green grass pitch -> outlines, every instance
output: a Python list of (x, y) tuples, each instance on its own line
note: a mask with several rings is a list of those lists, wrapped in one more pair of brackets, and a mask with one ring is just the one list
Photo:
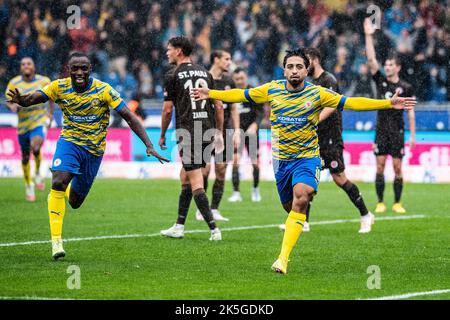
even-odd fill
[[(67, 207), (63, 231), (63, 238), (81, 238), (120, 235), (137, 235), (126, 238), (67, 241), (64, 246), (67, 254), (65, 260), (53, 262), (50, 243), (7, 246), (3, 244), (50, 239), (46, 201), (48, 191), (38, 192), (36, 203), (25, 203), (22, 179), (0, 179), (0, 298), (31, 297), (81, 299), (347, 299), (372, 298), (435, 290), (450, 289), (450, 185), (408, 184), (404, 187), (403, 202), (407, 210), (403, 220), (377, 220), (370, 234), (358, 235), (359, 222), (337, 221), (358, 219), (359, 215), (344, 193), (331, 183), (322, 183), (313, 204), (311, 232), (303, 234), (291, 256), (287, 276), (271, 272), (270, 267), (279, 253), (283, 233), (274, 225), (284, 223), (285, 217), (273, 182), (261, 183), (262, 203), (250, 202), (250, 182), (244, 182), (241, 187), (244, 203), (228, 203), (227, 199), (231, 192), (231, 183), (227, 182), (221, 212), (231, 220), (219, 224), (223, 232), (223, 241), (210, 243), (206, 224), (195, 220), (195, 210), (193, 202), (185, 229), (206, 231), (186, 234), (184, 239), (168, 239), (157, 235), (161, 229), (167, 228), (175, 222), (178, 200), (179, 185), (177, 181), (163, 180), (97, 180), (83, 206), (77, 210)], [(368, 289), (368, 266), (378, 266), (381, 274), (381, 289)], [(80, 289), (67, 289), (67, 281), (71, 274), (66, 271), (71, 264), (80, 267)], [(358, 183), (370, 210), (375, 206), (375, 192), (373, 184)], [(390, 210), (392, 202), (392, 184), (386, 184), (386, 204)], [(450, 293), (417, 297), (421, 299), (450, 299)], [(389, 211), (376, 217), (399, 217)]]

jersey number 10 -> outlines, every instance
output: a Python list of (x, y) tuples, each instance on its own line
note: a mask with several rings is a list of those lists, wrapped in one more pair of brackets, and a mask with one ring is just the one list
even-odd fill
[[(192, 79), (187, 80), (184, 85), (184, 89), (188, 89), (190, 94), (191, 89), (203, 87), (204, 88), (208, 88), (208, 85), (205, 79), (201, 78), (199, 78), (195, 81), (194, 85)], [(192, 96), (190, 96), (192, 109), (195, 110), (196, 110), (197, 104), (195, 100)], [(201, 109), (205, 109), (204, 108), (206, 104), (206, 100), (203, 100), (201, 103)]]

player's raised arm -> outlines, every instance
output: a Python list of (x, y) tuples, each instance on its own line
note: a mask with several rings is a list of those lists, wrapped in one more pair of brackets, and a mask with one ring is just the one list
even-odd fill
[(391, 99), (373, 99), (362, 97), (348, 97), (338, 94), (331, 90), (323, 88), (321, 88), (320, 99), (322, 107), (327, 108), (337, 108), (340, 112), (344, 109), (349, 109), (359, 111), (365, 111), (387, 109), (400, 109), (409, 110), (413, 109), (417, 102), (415, 97), (399, 97), (399, 91), (398, 89)]
[(205, 87), (199, 88), (193, 88), (191, 91), (191, 95), (196, 101), (210, 99), (214, 99), (230, 103), (243, 102), (248, 101), (245, 99), (244, 90), (242, 89), (218, 90), (212, 90)]
[(370, 71), (372, 75), (377, 73), (379, 69), (379, 65), (377, 60), (376, 59), (376, 54), (374, 45), (373, 40), (373, 34), (375, 33), (375, 29), (373, 25), (370, 20), (371, 19), (366, 18), (364, 21), (364, 29), (365, 37), (366, 53), (367, 57)]
[(21, 95), (18, 89), (16, 88), (13, 90), (10, 89), (7, 95), (9, 99), (7, 102), (17, 104), (22, 107), (28, 107), (33, 105), (47, 102), (50, 99), (41, 91), (35, 91), (34, 93), (30, 94)]
[(219, 100), (230, 103), (245, 102), (251, 102), (256, 104), (260, 104), (268, 101), (268, 89), (269, 83), (260, 86), (255, 88), (247, 89), (240, 89), (218, 90), (214, 90), (207, 88), (193, 88), (191, 91), (191, 95), (196, 101), (200, 100), (213, 99)]
[(138, 137), (140, 138), (147, 148), (146, 152), (148, 156), (154, 156), (162, 163), (171, 161), (163, 157), (157, 153), (154, 149), (153, 145), (148, 136), (143, 126), (137, 117), (131, 112), (127, 106), (124, 106), (118, 111), (122, 118), (127, 122), (129, 126)]
[(389, 109), (391, 108), (401, 110), (413, 110), (417, 102), (415, 97), (399, 97), (400, 90), (397, 90), (393, 97), (390, 99), (372, 99), (360, 97), (350, 97), (346, 99), (344, 106), (345, 109), (360, 110), (372, 110)]

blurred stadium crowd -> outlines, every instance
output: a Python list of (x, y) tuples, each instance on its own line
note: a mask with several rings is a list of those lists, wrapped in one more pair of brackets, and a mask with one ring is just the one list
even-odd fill
[[(167, 66), (165, 55), (165, 46), (169, 38), (183, 34), (193, 39), (196, 44), (194, 60), (208, 67), (210, 52), (216, 48), (222, 48), (232, 53), (234, 64), (248, 69), (251, 84), (256, 85), (274, 78), (282, 78), (281, 59), (286, 48), (298, 46), (312, 46), (320, 48), (324, 56), (323, 65), (337, 76), (342, 93), (372, 97), (375, 90), (367, 71), (362, 25), (368, 6), (373, 3), (380, 7), (382, 14), (381, 28), (375, 35), (378, 60), (382, 62), (392, 48), (399, 53), (403, 62), (402, 76), (415, 87), (418, 99), (422, 101), (445, 102), (450, 100), (450, 52), (450, 2), (445, 0), (343, 1), (321, 0), (159, 0), (155, 1), (135, 0), (112, 1), (108, 0), (58, 0), (0, 0), (0, 88), (3, 92), (9, 79), (18, 73), (20, 58), (30, 56), (35, 60), (38, 72), (54, 79), (65, 75), (64, 66), (69, 52), (75, 50), (87, 53), (93, 58), (95, 77), (110, 83), (128, 101), (137, 96), (141, 98), (162, 98), (162, 79)], [(69, 30), (66, 23), (68, 17), (67, 8), (75, 4), (81, 8), (81, 28)]]

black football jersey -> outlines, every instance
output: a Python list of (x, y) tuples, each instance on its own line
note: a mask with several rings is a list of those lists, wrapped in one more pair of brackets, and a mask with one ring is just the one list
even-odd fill
[[(235, 88), (235, 84), (231, 77), (227, 76), (224, 75), (221, 79), (214, 79), (214, 85), (215, 89), (220, 90), (227, 90)], [(229, 103), (223, 102), (224, 116), (224, 129), (228, 129), (232, 128), (232, 125), (230, 120), (231, 116), (231, 105), (233, 104)]]
[[(399, 83), (393, 83), (387, 80), (385, 76), (381, 74), (379, 69), (376, 74), (373, 75), (373, 78), (376, 84), (378, 97), (380, 99), (390, 99), (395, 93), (397, 88), (401, 89), (399, 96), (410, 97), (414, 96), (414, 94), (412, 86), (406, 82), (400, 79)], [(377, 110), (377, 125), (376, 130), (379, 132), (397, 132), (404, 131), (404, 125), (403, 110), (389, 109), (384, 110)]]
[(207, 130), (215, 127), (214, 112), (214, 107), (210, 99), (200, 101), (196, 101), (189, 95), (192, 88), (206, 87), (214, 89), (214, 82), (210, 73), (202, 66), (191, 63), (183, 63), (167, 72), (164, 78), (164, 100), (173, 102), (176, 111), (175, 115), (176, 119), (176, 129), (187, 129), (193, 137), (194, 123), (200, 123), (203, 132)]
[[(254, 104), (250, 102), (243, 102), (238, 104), (238, 108), (240, 117), (240, 128), (244, 130), (247, 130), (250, 125), (254, 122), (258, 122), (258, 114), (263, 112), (263, 105), (261, 104)], [(246, 90), (247, 89), (253, 88), (251, 86), (247, 86)]]
[[(318, 130), (319, 146), (322, 148), (333, 145), (334, 146), (339, 146), (343, 147), (342, 130), (342, 113), (336, 110), (328, 118), (321, 122), (318, 126)], [(331, 90), (335, 92), (339, 93), (338, 83), (334, 75), (329, 72), (325, 71), (316, 79), (312, 79), (312, 82), (315, 84)]]

